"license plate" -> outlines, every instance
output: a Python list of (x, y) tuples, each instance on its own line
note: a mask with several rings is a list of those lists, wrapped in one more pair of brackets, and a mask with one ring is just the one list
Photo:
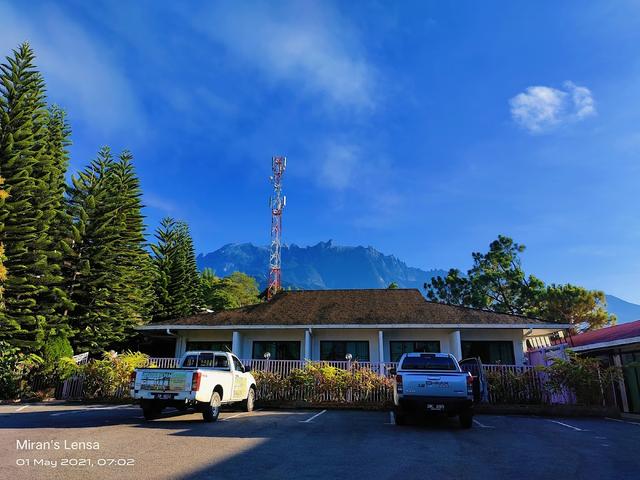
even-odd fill
[(154, 394), (154, 397), (158, 399), (171, 399), (172, 397), (172, 395), (170, 394)]
[(444, 405), (442, 404), (427, 404), (427, 409), (429, 410), (440, 411), (444, 410)]

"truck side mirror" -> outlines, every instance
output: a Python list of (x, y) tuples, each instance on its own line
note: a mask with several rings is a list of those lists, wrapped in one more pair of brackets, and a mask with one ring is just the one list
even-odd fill
[(244, 365), (244, 371), (245, 373), (249, 373), (251, 370), (251, 369), (250, 365)]
[(396, 375), (397, 371), (396, 368), (390, 368), (388, 371), (390, 375)]

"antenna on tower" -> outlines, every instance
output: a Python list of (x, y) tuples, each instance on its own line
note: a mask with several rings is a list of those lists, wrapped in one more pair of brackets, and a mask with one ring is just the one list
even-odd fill
[(270, 300), (281, 288), (281, 243), (282, 221), (282, 211), (286, 204), (286, 196), (282, 195), (282, 187), (281, 180), (286, 167), (286, 157), (274, 156), (272, 159), (272, 176), (269, 178), (273, 186), (273, 192), (270, 198), (270, 205), (272, 217), (271, 224), (271, 237), (269, 267), (269, 279), (267, 293), (267, 300)]

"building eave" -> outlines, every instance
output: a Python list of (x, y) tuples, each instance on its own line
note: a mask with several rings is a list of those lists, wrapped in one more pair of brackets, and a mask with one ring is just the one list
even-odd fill
[(640, 336), (635, 336), (637, 337), (633, 337), (609, 341), (590, 344), (573, 347), (568, 346), (566, 347), (576, 352), (598, 350), (611, 348), (624, 346), (636, 343), (640, 343)]
[(302, 329), (407, 329), (512, 329), (553, 330), (557, 331), (564, 330), (571, 328), (572, 324), (552, 324), (525, 323), (521, 324), (311, 324), (289, 325), (267, 325), (263, 324), (253, 325), (186, 325), (174, 324), (148, 325), (136, 327), (137, 331), (169, 330), (237, 330)]

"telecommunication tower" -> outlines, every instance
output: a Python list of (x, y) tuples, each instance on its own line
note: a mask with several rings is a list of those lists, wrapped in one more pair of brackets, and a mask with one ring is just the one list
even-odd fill
[(270, 205), (272, 217), (271, 222), (271, 237), (269, 267), (269, 279), (267, 293), (267, 300), (270, 300), (281, 288), (281, 243), (282, 221), (282, 212), (286, 204), (286, 197), (282, 193), (282, 179), (286, 166), (286, 157), (278, 156), (272, 157), (272, 176), (269, 178), (273, 186), (273, 192), (270, 198)]

